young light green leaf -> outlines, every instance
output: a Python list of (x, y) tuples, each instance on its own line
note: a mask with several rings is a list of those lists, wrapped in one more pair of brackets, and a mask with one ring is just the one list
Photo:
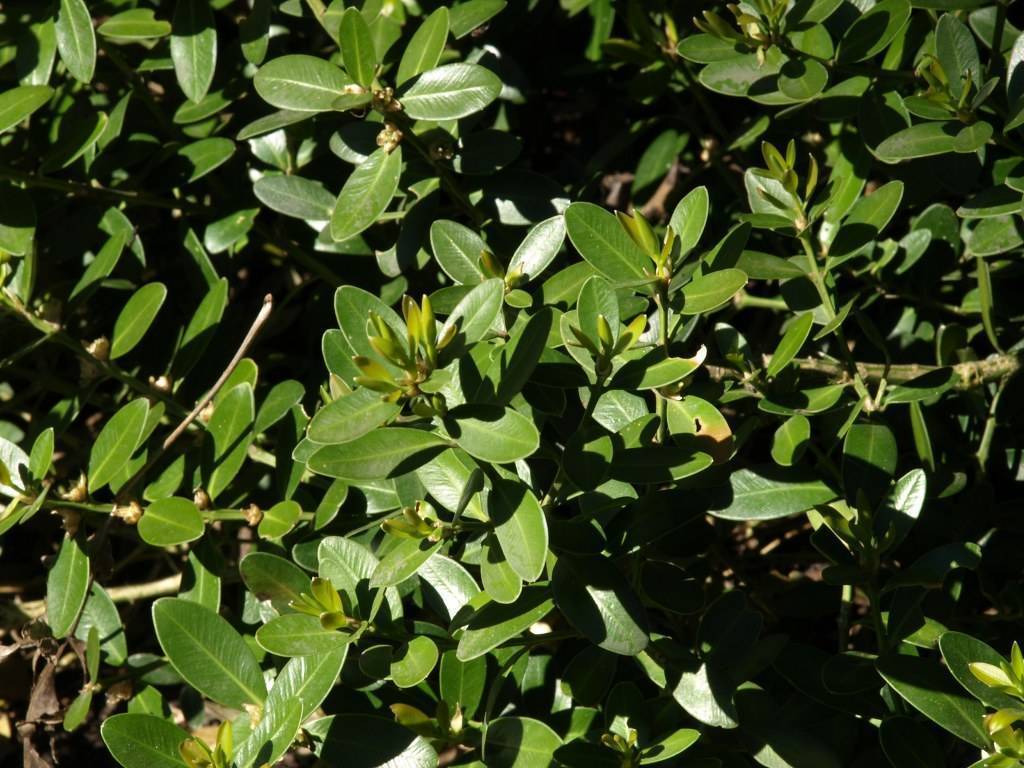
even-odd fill
[(938, 646), (947, 667), (954, 677), (972, 696), (988, 706), (998, 709), (1020, 707), (1020, 701), (1012, 696), (986, 684), (977, 678), (971, 671), (971, 665), (977, 663), (991, 665), (1003, 676), (1001, 665), (1006, 664), (1007, 660), (988, 644), (969, 635), (957, 632), (945, 632), (939, 637)]
[(402, 167), (402, 152), (400, 146), (389, 153), (385, 148), (377, 149), (355, 169), (346, 181), (335, 203), (330, 220), (330, 235), (336, 241), (342, 241), (355, 236), (370, 227), (386, 209), (397, 191)]
[(95, 35), (89, 10), (85, 0), (60, 0), (55, 26), (57, 46), (61, 59), (73, 77), (84, 83), (90, 83), (94, 74), (96, 59), (96, 44)]
[(500, 79), (488, 69), (479, 65), (467, 63), (454, 63), (426, 71), (401, 90), (398, 96), (406, 114), (412, 119), (437, 121), (458, 119), (480, 112), (498, 97), (502, 86)]
[(172, 20), (170, 50), (177, 81), (187, 98), (193, 102), (199, 102), (206, 94), (213, 80), (217, 58), (217, 33), (212, 10), (208, 0), (178, 0)]
[(88, 477), (88, 484), (90, 492), (94, 493), (100, 490), (112, 480), (132, 456), (139, 444), (149, 410), (148, 401), (143, 398), (139, 398), (122, 407), (108, 421), (98, 435), (90, 453)]
[(773, 436), (771, 454), (774, 461), (781, 466), (792, 466), (798, 462), (807, 446), (810, 438), (810, 423), (806, 416), (795, 414), (787, 419), (776, 431)]
[(202, 605), (178, 598), (161, 598), (154, 603), (152, 611), (154, 627), (161, 647), (171, 664), (181, 677), (202, 694), (223, 705), (242, 710), (246, 704), (262, 704), (266, 696), (266, 688), (261, 670), (252, 651), (237, 632), (225, 619)]
[(139, 535), (148, 544), (159, 547), (168, 547), (196, 540), (202, 536), (205, 527), (202, 515), (194, 502), (188, 499), (175, 497), (169, 497), (153, 502), (148, 506), (137, 524)]
[(136, 291), (124, 306), (115, 323), (110, 350), (110, 359), (115, 359), (129, 353), (142, 339), (151, 326), (167, 295), (167, 289), (162, 283), (156, 282), (143, 286)]

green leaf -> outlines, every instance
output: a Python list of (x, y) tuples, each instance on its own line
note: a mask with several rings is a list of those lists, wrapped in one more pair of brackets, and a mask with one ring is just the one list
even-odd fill
[(589, 203), (572, 203), (565, 211), (564, 216), (567, 233), (574, 247), (588, 263), (611, 280), (617, 282), (629, 282), (648, 278), (648, 269), (653, 269), (653, 263), (628, 235), (613, 215), (596, 205)]
[(364, 88), (369, 89), (373, 82), (378, 61), (369, 27), (360, 11), (355, 6), (346, 9), (341, 18), (339, 29), (339, 42), (345, 69), (355, 82)]
[(708, 217), (710, 206), (707, 187), (701, 186), (692, 190), (680, 200), (673, 211), (668, 225), (675, 231), (678, 239), (680, 256), (686, 256), (697, 244), (704, 231)]
[(201, 693), (216, 702), (237, 709), (242, 709), (246, 703), (262, 704), (266, 696), (266, 688), (261, 670), (251, 649), (229, 623), (220, 616), (202, 605), (178, 598), (161, 598), (152, 605), (153, 623), (160, 645), (172, 666), (183, 679)]
[(167, 295), (167, 289), (162, 283), (156, 282), (143, 286), (136, 291), (124, 306), (115, 323), (110, 350), (110, 359), (115, 359), (129, 353), (142, 339), (151, 326)]
[(309, 221), (329, 221), (336, 199), (318, 182), (292, 175), (266, 175), (257, 180), (253, 186), (253, 192), (262, 203), (273, 210), (284, 215)]
[(889, 427), (881, 423), (856, 423), (850, 427), (844, 439), (842, 469), (844, 486), (849, 504), (857, 506), (862, 495), (873, 506), (877, 505), (885, 495), (895, 471), (898, 453), (895, 437)]
[(955, 151), (955, 141), (960, 129), (958, 124), (949, 122), (924, 122), (900, 130), (886, 138), (875, 148), (874, 153), (882, 162), (893, 164), (901, 161), (950, 153)]
[(806, 416), (797, 414), (789, 417), (776, 431), (773, 436), (771, 451), (772, 458), (778, 464), (784, 466), (791, 466), (797, 463), (801, 457), (809, 442), (810, 434), (810, 423)]
[(250, 383), (243, 382), (227, 390), (223, 390), (208, 424), (208, 429), (212, 442), (207, 468), (205, 489), (214, 501), (228, 486), (241, 468), (247, 456), (248, 447), (253, 438), (252, 427), (255, 417), (253, 389)]
[(177, 155), (184, 163), (188, 171), (187, 184), (195, 181), (205, 176), (228, 161), (234, 153), (235, 149), (234, 142), (229, 139), (221, 137), (211, 137), (186, 145), (178, 150)]
[(302, 715), (301, 703), (296, 700), (281, 700), (265, 708), (262, 718), (246, 739), (238, 747), (233, 756), (233, 765), (239, 768), (247, 768), (257, 761), (259, 765), (274, 765), (290, 747), (298, 732)]
[(71, 536), (65, 535), (56, 559), (47, 574), (46, 585), (46, 598), (47, 620), (54, 638), (61, 639), (68, 635), (71, 631), (87, 597), (89, 586), (90, 562), (81, 536)]
[(274, 608), (281, 613), (290, 610), (289, 603), (300, 599), (301, 595), (309, 590), (310, 581), (308, 576), (297, 566), (287, 559), (268, 553), (255, 551), (246, 555), (239, 563), (239, 573), (246, 588), (259, 600), (269, 600)]
[(395, 545), (379, 563), (374, 570), (370, 579), (370, 587), (387, 587), (396, 586), (412, 577), (423, 564), (435, 553), (439, 550), (441, 542), (432, 542), (428, 539), (399, 539)]
[(86, 642), (91, 629), (95, 627), (101, 641), (100, 646), (109, 664), (119, 666), (124, 663), (127, 653), (127, 645), (123, 626), (117, 608), (105, 590), (94, 581), (91, 587), (75, 631), (75, 637)]
[(518, 395), (534, 373), (539, 362), (546, 349), (553, 322), (553, 313), (545, 308), (534, 314), (520, 331), (513, 330), (512, 336), (493, 357), (472, 400), (480, 402), (489, 402), (495, 405), (506, 405)]
[(912, 6), (908, 0), (883, 0), (873, 6), (866, 12), (858, 15), (855, 21), (848, 28), (840, 43), (838, 54), (838, 61), (845, 63), (859, 62), (877, 55), (898, 35), (908, 22)]
[(308, 465), (311, 471), (331, 477), (354, 481), (379, 479), (404, 474), (421, 466), (450, 445), (448, 441), (433, 433), (417, 429), (401, 427), (388, 427), (374, 430), (352, 441), (338, 445), (328, 445), (318, 449), (309, 460)]
[(450, 10), (451, 28), (452, 35), (456, 39), (461, 39), (488, 21), (506, 7), (506, 0), (466, 0), (457, 4)]
[(813, 313), (808, 312), (799, 316), (787, 329), (772, 355), (765, 373), (770, 377), (778, 376), (795, 357), (799, 352), (810, 333), (813, 323)]
[(294, 112), (316, 112), (332, 110), (334, 101), (351, 82), (341, 69), (321, 58), (303, 54), (291, 54), (270, 60), (258, 70), (253, 80), (256, 91), (262, 99), (277, 108)]
[(1019, 228), (1017, 215), (1005, 215), (982, 219), (969, 234), (968, 245), (970, 252), (977, 256), (992, 256), (1008, 252), (1020, 247), (1024, 242)]
[(904, 184), (900, 181), (891, 181), (869, 195), (858, 199), (844, 219), (841, 227), (829, 249), (829, 260), (835, 260), (851, 254), (877, 238), (896, 212), (903, 196)]
[(976, 678), (969, 668), (970, 664), (980, 662), (990, 664), (998, 668), (1007, 663), (1006, 659), (989, 645), (966, 634), (955, 632), (945, 632), (939, 637), (938, 646), (947, 667), (955, 679), (974, 697), (986, 705), (997, 709), (1006, 708), (1017, 708), (1021, 705), (1018, 699), (989, 686)]
[(391, 679), (398, 688), (410, 688), (418, 685), (426, 679), (438, 662), (439, 654), (436, 644), (429, 637), (422, 635), (413, 638), (397, 648), (392, 657), (390, 668)]
[(503, 604), (513, 603), (521, 594), (523, 587), (522, 579), (513, 569), (505, 557), (495, 535), (487, 535), (482, 542), (480, 558), (480, 577), (484, 592), (494, 601)]
[(549, 589), (545, 586), (526, 586), (519, 597), (513, 604), (488, 603), (474, 613), (459, 640), (457, 651), (457, 658), (464, 662), (480, 657), (496, 648), (504, 642), (515, 637), (546, 616), (555, 606), (548, 595)]
[(451, 327), (458, 329), (451, 341), (443, 350), (443, 356), (445, 360), (460, 356), (466, 347), (475, 343), (486, 336), (498, 321), (505, 295), (505, 284), (496, 277), (477, 285), (456, 305), (451, 314), (444, 319), (444, 323), (437, 335), (442, 338), (450, 334)]
[(180, 0), (176, 4), (172, 22), (170, 49), (177, 82), (188, 99), (198, 103), (206, 94), (213, 80), (217, 57), (217, 33), (211, 7), (208, 0)]
[(459, 661), (455, 651), (446, 651), (441, 657), (439, 669), (439, 687), (441, 697), (453, 711), (456, 705), (461, 707), (466, 716), (473, 717), (483, 697), (487, 682), (487, 664), (485, 658), (478, 658), (467, 662)]
[(303, 511), (297, 502), (290, 500), (286, 500), (277, 503), (263, 513), (263, 516), (258, 526), (258, 532), (261, 538), (268, 539), (278, 539), (289, 533), (298, 521)]
[(346, 181), (338, 197), (330, 218), (330, 235), (336, 241), (342, 241), (355, 236), (370, 227), (386, 209), (397, 191), (402, 167), (402, 152), (400, 146), (389, 153), (383, 148), (377, 149), (353, 171)]
[(813, 59), (791, 59), (782, 66), (778, 79), (778, 87), (780, 92), (790, 99), (800, 102), (807, 101), (819, 95), (827, 87), (829, 78), (828, 71), (823, 64)]
[(539, 446), (540, 435), (532, 420), (512, 409), (493, 406), (474, 405), (459, 407), (450, 411), (444, 419), (445, 429), (458, 446), (477, 459), (493, 463), (509, 463), (524, 459), (533, 454)]
[(187, 768), (178, 751), (179, 746), (190, 734), (163, 717), (148, 714), (122, 713), (107, 718), (101, 725), (101, 734), (105, 744), (115, 759), (125, 768)]
[(609, 652), (632, 656), (644, 650), (648, 644), (648, 619), (640, 600), (622, 575), (608, 560), (598, 557), (574, 558), (564, 555), (557, 560), (552, 576), (552, 586), (555, 604), (571, 625), (592, 642)]
[(939, 664), (924, 659), (898, 655), (893, 655), (879, 659), (876, 666), (879, 672), (893, 690), (912, 706), (932, 721), (959, 738), (979, 748), (990, 749), (990, 741), (982, 723), (985, 712), (982, 704), (967, 696)]
[(901, 384), (892, 385), (885, 393), (885, 404), (891, 404), (917, 402), (935, 397), (951, 389), (960, 379), (952, 367), (944, 367), (923, 374)]
[(141, 441), (144, 427), (149, 411), (149, 405), (147, 399), (139, 398), (122, 407), (106, 423), (93, 444), (90, 454), (88, 476), (88, 485), (90, 492), (94, 493), (100, 490), (112, 480), (129, 460)]
[(489, 724), (485, 733), (486, 737), (485, 748), (488, 768), (531, 768), (538, 766), (554, 765), (554, 752), (562, 745), (562, 741), (556, 732), (547, 724), (539, 720), (523, 717), (499, 717)]
[(983, 75), (977, 49), (971, 30), (953, 14), (946, 13), (939, 19), (935, 33), (935, 45), (937, 58), (948, 79), (950, 93), (954, 100), (959, 100), (963, 91), (965, 82), (970, 81), (976, 89), (983, 83)]
[(428, 598), (433, 592), (440, 609), (440, 613), (446, 614), (450, 621), (481, 591), (475, 580), (463, 566), (453, 560), (438, 553), (436, 553), (420, 567), (417, 574), (426, 588)]
[(53, 88), (45, 85), (22, 85), (7, 90), (0, 94), (0, 134), (19, 124), (49, 101), (54, 92)]
[(106, 129), (109, 118), (105, 113), (96, 110), (75, 114), (75, 119), (68, 119), (61, 122), (57, 143), (44, 159), (40, 170), (47, 173), (70, 166), (85, 155), (91, 148), (95, 146)]
[(321, 624), (319, 617), (301, 613), (288, 613), (272, 619), (257, 630), (256, 640), (260, 647), (272, 654), (289, 657), (306, 656), (319, 656), (331, 654), (354, 640), (353, 633), (330, 629), (325, 629)]
[(265, 58), (269, 44), (271, 15), (271, 0), (254, 0), (251, 10), (246, 17), (239, 25), (239, 34), (242, 52), (247, 62), (259, 66)]
[(108, 18), (97, 30), (103, 37), (124, 41), (136, 41), (160, 38), (171, 34), (171, 24), (163, 20), (156, 20), (153, 9), (143, 8), (124, 11)]
[(338, 398), (317, 411), (310, 423), (307, 434), (310, 440), (324, 444), (333, 444), (349, 442), (387, 423), (400, 413), (402, 409), (400, 405), (384, 400), (380, 393), (367, 389), (359, 389), (352, 393)]
[(196, 364), (210, 342), (214, 329), (220, 321), (227, 303), (228, 291), (228, 281), (222, 277), (212, 285), (190, 318), (181, 339), (172, 369), (173, 374), (177, 377), (184, 376)]
[(140, 537), (148, 544), (159, 547), (168, 547), (196, 540), (202, 536), (205, 528), (203, 517), (197, 506), (189, 499), (169, 497), (152, 502), (139, 520), (137, 527)]
[(88, 714), (91, 706), (92, 701), (93, 691), (87, 688), (79, 693), (68, 707), (64, 715), (63, 722), (64, 731), (71, 732), (77, 729), (84, 721)]
[(96, 61), (96, 44), (95, 35), (89, 10), (85, 0), (60, 0), (55, 26), (57, 47), (61, 58), (71, 75), (83, 83), (89, 83), (93, 77)]
[(952, 571), (961, 568), (976, 570), (981, 561), (981, 548), (975, 543), (954, 541), (940, 546), (927, 552), (895, 575), (884, 585), (883, 592), (906, 586), (920, 586), (930, 588), (940, 588)]
[(740, 469), (733, 472), (729, 478), (727, 491), (713, 498), (710, 514), (719, 518), (731, 520), (763, 520), (785, 517), (801, 513), (819, 504), (823, 504), (836, 498), (836, 493), (823, 482), (811, 474), (794, 468), (785, 469), (763, 466), (756, 469)]
[[(15, 255), (25, 255), (29, 253), (35, 238), (37, 219), (36, 211), (31, 195), (24, 190), (5, 183), (0, 185), (0, 193), (3, 197), (5, 204), (0, 214), (0, 249)], [(3, 101), (4, 95), (0, 95), (0, 115), (3, 111)], [(4, 118), (0, 116), (1, 126)]]
[(507, 269), (507, 280), (511, 283), (528, 282), (539, 276), (551, 263), (561, 249), (565, 238), (565, 220), (560, 214), (544, 220), (532, 227), (515, 251)]
[(434, 222), (430, 228), (430, 243), (436, 260), (443, 271), (457, 283), (475, 285), (486, 279), (481, 267), (481, 254), (488, 249), (486, 243), (475, 232), (456, 222), (442, 219)]
[(328, 765), (343, 765), (347, 768), (436, 768), (438, 757), (428, 741), (390, 719), (362, 714), (345, 714), (329, 717), (323, 737), (323, 747), (319, 757)]
[(28, 464), (28, 472), (35, 480), (40, 481), (44, 480), (51, 467), (55, 441), (53, 427), (48, 427), (39, 434), (34, 442), (29, 455)]
[(502, 478), (494, 480), (487, 498), (487, 511), (504, 555), (515, 572), (527, 582), (535, 581), (541, 576), (547, 559), (548, 530), (544, 513), (536, 497), (530, 489), (523, 484), (514, 480)]
[(695, 278), (682, 288), (683, 301), (682, 315), (693, 315), (706, 313), (718, 308), (730, 301), (747, 283), (747, 275), (739, 269), (728, 268), (714, 271)]
[(300, 712), (300, 722), (314, 713), (326, 698), (338, 679), (348, 652), (348, 645), (331, 652), (311, 657), (296, 657), (289, 660), (277, 676), (268, 696), (264, 711), (272, 711), (276, 705), (298, 700), (301, 705)]
[(686, 750), (700, 739), (700, 731), (686, 728), (677, 730), (658, 740), (653, 744), (643, 749), (640, 756), (640, 764), (644, 765), (657, 763), (672, 758)]
[(449, 31), (449, 9), (443, 6), (438, 8), (425, 18), (411, 38), (402, 55), (395, 79), (396, 84), (400, 86), (412, 78), (436, 66), (440, 59), (446, 43)]
[(497, 98), (502, 88), (501, 80), (489, 70), (479, 65), (466, 63), (454, 63), (435, 68), (422, 73), (406, 87), (401, 88), (398, 97), (406, 113), (411, 119), (437, 121), (463, 118), (481, 111)]
[(293, 407), (300, 403), (305, 393), (304, 388), (301, 383), (295, 380), (285, 380), (275, 385), (266, 395), (257, 412), (254, 425), (254, 433), (259, 434), (264, 432), (286, 416)]

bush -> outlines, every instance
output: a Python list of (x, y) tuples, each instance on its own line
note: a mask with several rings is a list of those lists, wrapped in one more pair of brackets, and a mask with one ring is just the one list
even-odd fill
[(1005, 0), (749, 0), (738, 6), (674, 0), (428, 0), (249, 0), (20, 0), (0, 9), (0, 474), (3, 593), (0, 615), (0, 759), (145, 768), (293, 765), (396, 766), (766, 766), (774, 768), (1024, 765), (1020, 501), (1022, 315), (1016, 307), (1024, 248), (1024, 39)]

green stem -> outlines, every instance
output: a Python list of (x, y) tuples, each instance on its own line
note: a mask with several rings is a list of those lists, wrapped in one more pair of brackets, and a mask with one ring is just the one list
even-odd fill
[[(667, 358), (669, 354), (669, 343), (668, 324), (669, 320), (667, 287), (663, 281), (658, 286), (658, 290), (655, 296), (659, 326), (659, 342)], [(667, 412), (667, 400), (661, 394), (656, 392), (656, 412), (658, 420), (657, 441), (660, 445), (664, 445), (668, 437)]]

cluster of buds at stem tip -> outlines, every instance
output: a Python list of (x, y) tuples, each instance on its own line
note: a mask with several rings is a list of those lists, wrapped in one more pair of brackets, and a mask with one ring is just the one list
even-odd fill
[(405, 507), (401, 511), (401, 517), (392, 518), (385, 520), (381, 523), (381, 528), (384, 532), (400, 538), (419, 539), (427, 539), (432, 542), (436, 542), (451, 536), (453, 531), (450, 525), (438, 519), (429, 504), (418, 500), (413, 506)]
[[(801, 196), (801, 184), (795, 169), (796, 157), (796, 145), (794, 140), (789, 141), (784, 155), (770, 142), (762, 142), (761, 149), (767, 168), (768, 175), (780, 182), (785, 189), (792, 195), (796, 202), (793, 213), (796, 215), (795, 226), (798, 232), (803, 231), (809, 224), (806, 212), (807, 205), (817, 187), (819, 175), (818, 164), (813, 154), (808, 153), (808, 169)], [(759, 192), (764, 196), (768, 194), (759, 187)]]
[(744, 45), (756, 51), (759, 63), (763, 65), (767, 48), (777, 41), (781, 32), (781, 23), (788, 6), (788, 0), (752, 0), (742, 6), (732, 3), (727, 6), (734, 18), (735, 28), (728, 22), (712, 10), (704, 10), (701, 18), (693, 18), (695, 26), (703, 32), (723, 40)]
[(601, 736), (602, 744), (618, 753), (620, 768), (635, 768), (640, 765), (640, 757), (637, 745), (637, 731), (632, 728), (628, 728), (625, 736), (618, 733), (606, 733)]
[(975, 81), (975, 73), (969, 69), (962, 73), (953, 74), (961, 78), (962, 84), (959, 96), (954, 96), (949, 77), (936, 57), (930, 54), (925, 54), (915, 69), (915, 74), (928, 84), (928, 89), (923, 95), (933, 103), (949, 112), (951, 116), (969, 125), (977, 120), (976, 112), (993, 92), (998, 84), (998, 78), (992, 78), (983, 83)]
[(445, 414), (447, 410), (444, 398), (438, 393), (427, 393), (420, 389), (438, 365), (438, 354), (454, 339), (457, 328), (450, 324), (439, 334), (429, 298), (424, 295), (419, 305), (410, 296), (403, 296), (402, 307), (406, 328), (404, 340), (377, 312), (370, 312), (367, 331), (369, 344), (378, 354), (403, 371), (404, 375), (396, 379), (383, 364), (364, 356), (354, 356), (353, 361), (362, 373), (354, 379), (357, 384), (381, 393), (387, 401), (397, 403), (411, 401), (414, 412), (426, 417)]
[(199, 738), (188, 738), (179, 745), (179, 753), (182, 759), (189, 768), (229, 768), (233, 762), (233, 745), (231, 725), (230, 721), (224, 720), (218, 728), (216, 740), (213, 749)]
[(660, 242), (652, 227), (640, 211), (634, 209), (632, 216), (617, 210), (616, 217), (621, 227), (633, 241), (651, 260), (653, 268), (645, 268), (645, 272), (653, 277), (667, 288), (671, 281), (674, 269), (673, 250), (675, 246), (676, 234), (670, 226), (667, 230), (665, 238)]
[(301, 593), (298, 599), (290, 602), (288, 606), (299, 612), (319, 618), (322, 627), (327, 630), (335, 630), (343, 628), (355, 628), (360, 622), (356, 619), (348, 617), (349, 612), (342, 597), (328, 579), (315, 577), (311, 580), (310, 591)]
[(647, 319), (645, 315), (640, 314), (616, 335), (616, 329), (612, 329), (604, 314), (597, 314), (597, 340), (591, 339), (580, 329), (572, 325), (569, 326), (578, 343), (590, 353), (595, 362), (595, 372), (602, 380), (612, 373), (612, 359), (630, 349), (644, 332)]

